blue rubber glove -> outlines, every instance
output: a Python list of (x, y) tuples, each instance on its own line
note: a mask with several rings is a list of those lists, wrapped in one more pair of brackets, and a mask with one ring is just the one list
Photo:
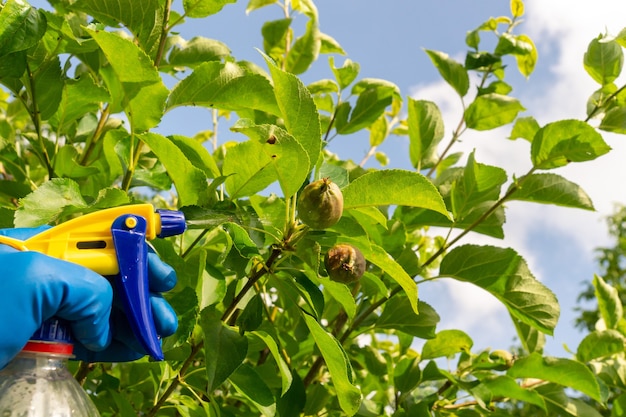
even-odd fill
[[(118, 362), (135, 360), (145, 355), (124, 316), (114, 299), (111, 285), (106, 278), (84, 267), (35, 252), (21, 252), (5, 245), (0, 245), (0, 369), (4, 367), (22, 348), (42, 322), (54, 316), (69, 321), (75, 340), (74, 353), (77, 359), (93, 362)], [(171, 290), (176, 283), (176, 274), (170, 266), (162, 262), (155, 253), (148, 253), (148, 263), (152, 309), (157, 332), (164, 337), (174, 334), (177, 327), (177, 316), (171, 307), (158, 293)], [(0, 229), (0, 234), (22, 240), (33, 236), (48, 227), (40, 228)]]

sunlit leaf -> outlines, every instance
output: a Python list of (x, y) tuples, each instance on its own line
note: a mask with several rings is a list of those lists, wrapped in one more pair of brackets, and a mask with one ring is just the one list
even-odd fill
[(26, 2), (18, 0), (8, 0), (0, 10), (0, 57), (15, 52), (25, 50), (35, 45), (42, 37), (46, 30), (46, 19), (44, 14), (39, 12), (36, 8), (32, 7)]
[(531, 150), (531, 156), (533, 164), (537, 169), (552, 169), (566, 165), (571, 162), (580, 162), (592, 160), (608, 152), (610, 148), (605, 142), (600, 134), (594, 130), (591, 126), (584, 122), (576, 120), (561, 120), (546, 125), (539, 130), (532, 141)]
[(165, 86), (156, 68), (146, 53), (131, 41), (109, 32), (88, 30), (91, 36), (95, 39), (107, 58), (123, 91), (125, 112), (131, 124), (132, 130), (136, 132), (142, 132), (156, 126), (160, 121), (164, 112), (165, 101), (169, 91)]
[(197, 204), (202, 194), (206, 189), (206, 177), (203, 172), (191, 163), (191, 162), (174, 142), (165, 137), (155, 133), (146, 133), (140, 136), (141, 140), (149, 146), (152, 152), (157, 155), (168, 171), (168, 174), (174, 183), (182, 205), (192, 205)]
[(158, 0), (142, 0), (140, 3), (132, 0), (78, 0), (71, 5), (71, 9), (84, 12), (96, 18), (100, 21), (114, 27), (119, 26), (120, 22), (134, 34), (144, 50), (149, 54), (153, 44), (159, 39), (162, 10)]
[(585, 363), (592, 360), (624, 352), (626, 348), (626, 339), (618, 330), (606, 330), (598, 331), (596, 330), (585, 336), (578, 346), (576, 353), (576, 358), (580, 361)]
[[(344, 201), (344, 209), (356, 208), (369, 206), (398, 205), (427, 208), (448, 217), (448, 213), (440, 194), (430, 181), (421, 174), (409, 171), (394, 169), (371, 171), (357, 178), (342, 190)], [(379, 187), (380, 184), (388, 184), (383, 188)]]
[(548, 173), (542, 174), (533, 174), (522, 177), (517, 180), (522, 184), (511, 196), (510, 200), (519, 200), (528, 201), (545, 204), (552, 204), (560, 206), (577, 208), (589, 210), (594, 210), (593, 204), (590, 198), (584, 190), (576, 184), (556, 174)]
[(74, 181), (69, 179), (55, 178), (44, 183), (27, 196), (20, 200), (20, 206), (15, 213), (15, 227), (34, 227), (53, 222), (63, 215), (80, 211), (88, 207), (80, 192), (78, 184)]
[(220, 41), (199, 36), (191, 39), (181, 44), (179, 43), (174, 45), (168, 57), (168, 64), (175, 66), (186, 66), (191, 68), (195, 68), (205, 62), (212, 61), (218, 61), (229, 55), (230, 51), (226, 44)]
[(309, 156), (299, 141), (282, 129), (272, 125), (252, 125), (243, 119), (232, 129), (244, 133), (253, 140), (240, 143), (229, 150), (225, 158), (223, 168), (223, 175), (227, 176), (226, 187), (233, 196), (250, 195), (262, 190), (273, 182), (278, 181), (285, 196), (289, 197), (297, 192), (309, 173)]
[(610, 109), (604, 116), (598, 128), (605, 131), (617, 133), (622, 134), (626, 134), (626, 107), (619, 106)]
[(351, 416), (355, 414), (359, 408), (361, 401), (361, 391), (351, 381), (351, 374), (352, 370), (347, 359), (346, 355), (338, 341), (329, 333), (324, 330), (316, 320), (307, 314), (303, 314), (302, 316), (313, 338), (323, 357), (330, 372), (332, 379), (341, 408), (347, 414)]
[(491, 246), (464, 245), (451, 250), (443, 259), (440, 268), (441, 275), (472, 283), (488, 291), (502, 302), (513, 316), (525, 323), (547, 334), (552, 334), (557, 323), (559, 315), (558, 301), (553, 293), (540, 282), (533, 277), (524, 259), (513, 250)]
[(593, 79), (599, 84), (604, 85), (612, 83), (620, 74), (622, 70), (624, 59), (622, 48), (615, 40), (607, 40), (600, 38), (596, 38), (591, 41), (584, 55), (584, 68)]
[(322, 147), (321, 130), (318, 112), (311, 94), (299, 78), (282, 70), (266, 58), (274, 84), (274, 90), (276, 101), (288, 132), (300, 143), (309, 156), (309, 173), (317, 161)]
[(536, 378), (541, 379), (565, 386), (581, 392), (601, 403), (603, 400), (598, 382), (593, 374), (587, 366), (580, 362), (570, 359), (550, 357), (543, 357), (537, 353), (532, 353), (529, 356), (517, 359), (514, 364), (506, 373), (513, 378)]
[(235, 63), (223, 63), (215, 61), (211, 61), (200, 65), (187, 77), (177, 84), (171, 92), (167, 104), (168, 110), (178, 106), (197, 105), (227, 110), (258, 109), (272, 114), (279, 115), (280, 111), (276, 103), (272, 87), (267, 79), (260, 75), (251, 73)]
[(594, 293), (598, 303), (598, 309), (600, 316), (604, 321), (606, 328), (611, 329), (617, 329), (620, 321), (623, 317), (623, 307), (619, 293), (617, 289), (609, 284), (601, 277), (597, 275), (594, 275), (593, 283), (594, 289)]
[(201, 18), (218, 13), (222, 8), (228, 4), (237, 2), (235, 0), (183, 0), (183, 4), (185, 12), (188, 17), (195, 18)]
[(408, 105), (408, 129), (410, 142), (409, 145), (409, 153), (412, 164), (418, 171), (433, 166), (437, 159), (437, 146), (444, 135), (444, 127), (443, 118), (437, 105), (433, 102), (409, 98)]
[(468, 107), (465, 112), (464, 117), (467, 127), (473, 129), (481, 131), (493, 129), (505, 125), (514, 121), (518, 113), (525, 109), (517, 99), (499, 94), (492, 93), (477, 97)]
[(423, 360), (444, 357), (449, 357), (461, 352), (469, 353), (473, 343), (472, 339), (464, 332), (460, 330), (442, 330), (436, 334), (434, 339), (427, 340), (422, 349), (421, 357)]
[(430, 50), (426, 50), (426, 52), (435, 66), (438, 70), (440, 74), (447, 83), (454, 88), (457, 93), (462, 97), (466, 95), (469, 89), (469, 76), (464, 66), (451, 58), (446, 54), (442, 52)]

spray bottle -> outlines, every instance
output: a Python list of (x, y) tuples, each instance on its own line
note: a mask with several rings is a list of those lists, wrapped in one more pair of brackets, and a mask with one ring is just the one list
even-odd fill
[[(138, 204), (108, 209), (81, 216), (42, 232), (24, 241), (0, 236), (0, 243), (9, 245), (16, 249), (36, 251), (86, 267), (102, 275), (114, 276), (113, 287), (122, 302), (127, 319), (137, 339), (148, 354), (155, 360), (163, 360), (160, 340), (153, 321), (148, 286), (147, 240), (181, 234), (187, 228), (182, 212), (167, 210), (155, 210), (151, 204)], [(99, 416), (96, 407), (65, 366), (65, 362), (72, 356), (73, 344), (68, 325), (61, 320), (53, 318), (44, 323), (27, 344), (19, 355), (0, 372), (0, 416), (70, 417)]]

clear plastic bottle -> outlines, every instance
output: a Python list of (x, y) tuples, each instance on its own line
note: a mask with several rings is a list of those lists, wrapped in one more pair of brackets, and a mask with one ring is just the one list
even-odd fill
[(66, 362), (72, 355), (73, 345), (67, 341), (68, 337), (63, 326), (59, 326), (58, 321), (53, 320), (46, 323), (34, 337), (42, 339), (29, 341), (20, 354), (0, 371), (0, 417), (100, 417), (99, 412), (87, 394), (78, 383), (66, 367)]

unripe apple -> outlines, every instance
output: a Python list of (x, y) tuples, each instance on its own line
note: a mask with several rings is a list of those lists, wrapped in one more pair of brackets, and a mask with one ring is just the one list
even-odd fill
[(332, 226), (338, 222), (342, 215), (343, 211), (343, 196), (339, 187), (327, 178), (323, 178), (307, 185), (300, 194), (297, 206), (298, 212), (298, 216), (303, 223), (314, 229), (325, 229)]

